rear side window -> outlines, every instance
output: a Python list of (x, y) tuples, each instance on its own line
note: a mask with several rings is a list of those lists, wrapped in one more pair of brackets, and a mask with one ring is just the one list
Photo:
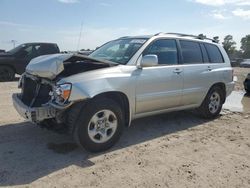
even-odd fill
[(209, 58), (206, 50), (204, 44), (201, 43), (200, 46), (202, 51), (203, 61), (203, 62), (208, 63), (209, 63)]
[(39, 51), (40, 55), (44, 55), (49, 54), (58, 53), (58, 51), (57, 46), (48, 44), (45, 44), (41, 45), (41, 46), (38, 51)]
[(180, 44), (183, 58), (183, 63), (186, 64), (196, 64), (203, 63), (203, 59), (201, 49), (199, 43), (191, 41), (188, 41), (180, 40)]
[(218, 47), (214, 45), (210, 44), (204, 44), (206, 48), (209, 58), (211, 63), (223, 63), (224, 61), (224, 60), (220, 51)]

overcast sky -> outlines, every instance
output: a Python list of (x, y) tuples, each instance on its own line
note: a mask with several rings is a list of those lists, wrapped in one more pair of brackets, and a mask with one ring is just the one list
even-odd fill
[(219, 36), (221, 40), (226, 34), (232, 34), (239, 47), (241, 38), (250, 33), (250, 0), (0, 0), (0, 49), (11, 49), (13, 46), (10, 40), (16, 40), (18, 44), (29, 42), (56, 42), (62, 50), (76, 50), (78, 47), (78, 42), (82, 23), (82, 36), (80, 42), (79, 49), (86, 48), (92, 49), (110, 40), (123, 36), (131, 35), (152, 34), (160, 32), (176, 32), (192, 34), (205, 33), (208, 37)]

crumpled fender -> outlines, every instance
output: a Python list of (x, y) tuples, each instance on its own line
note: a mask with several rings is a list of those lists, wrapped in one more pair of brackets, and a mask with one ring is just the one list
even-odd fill
[[(92, 98), (97, 95), (102, 93), (115, 91), (117, 92), (121, 92), (128, 96), (134, 96), (134, 85), (133, 84), (135, 77), (131, 75), (131, 72), (137, 68), (130, 66), (116, 66), (114, 67), (106, 68), (88, 72), (82, 73), (61, 79), (57, 84), (72, 83), (72, 88), (71, 95), (69, 99), (70, 101), (74, 101), (83, 100), (88, 98)], [(133, 88), (129, 88), (132, 87), (133, 85)]]

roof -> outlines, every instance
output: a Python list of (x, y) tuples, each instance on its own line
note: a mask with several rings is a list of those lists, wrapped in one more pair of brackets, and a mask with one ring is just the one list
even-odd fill
[(118, 39), (140, 38), (147, 39), (148, 39), (152, 37), (160, 36), (167, 37), (173, 37), (181, 39), (183, 39), (183, 38), (192, 40), (208, 42), (213, 43), (217, 43), (219, 42), (215, 39), (208, 38), (204, 35), (197, 35), (199, 36), (194, 35), (178, 33), (165, 33), (162, 32), (158, 33), (154, 35), (149, 35), (133, 36), (125, 36)]
[(37, 44), (49, 44), (58, 45), (56, 43), (44, 42), (30, 42), (26, 43), (22, 43), (26, 45)]

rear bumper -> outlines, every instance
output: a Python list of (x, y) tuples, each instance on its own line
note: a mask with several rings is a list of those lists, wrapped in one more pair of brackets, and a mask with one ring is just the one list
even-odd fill
[(32, 108), (26, 105), (20, 100), (19, 96), (20, 95), (16, 93), (12, 95), (13, 104), (17, 112), (24, 118), (30, 121), (34, 122), (38, 122), (42, 121), (46, 119), (54, 118), (56, 115), (56, 109), (53, 107), (49, 105), (48, 105), (41, 107), (36, 107)]
[(235, 82), (233, 81), (234, 82), (227, 83), (226, 86), (226, 96), (229, 96), (232, 92), (234, 90)]

